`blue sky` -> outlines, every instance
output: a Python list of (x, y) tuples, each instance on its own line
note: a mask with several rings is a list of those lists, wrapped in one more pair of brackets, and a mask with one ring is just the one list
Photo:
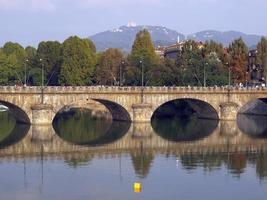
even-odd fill
[(57, 40), (62, 41), (71, 35), (77, 35), (82, 37), (86, 37), (101, 31), (112, 29), (126, 24), (131, 20), (140, 25), (162, 25), (186, 34), (192, 33), (207, 29), (213, 29), (222, 31), (235, 30), (251, 34), (267, 35), (267, 0), (133, 0), (33, 0), (0, 0), (0, 45), (2, 45), (7, 41), (13, 41), (21, 43), (23, 46), (30, 45), (37, 46), (38, 42), (44, 40)]

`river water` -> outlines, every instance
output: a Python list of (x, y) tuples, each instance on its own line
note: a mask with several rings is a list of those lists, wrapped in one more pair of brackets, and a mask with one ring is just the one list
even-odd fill
[[(170, 200), (174, 199), (191, 200), (218, 200), (233, 199), (248, 200), (267, 199), (267, 117), (242, 115), (238, 116), (237, 122), (222, 122), (215, 120), (199, 119), (196, 115), (159, 118), (155, 116), (151, 123), (139, 123), (115, 122), (93, 118), (88, 110), (73, 110), (56, 116), (52, 126), (32, 126), (17, 124), (11, 113), (7, 112), (0, 112), (0, 199), (7, 200), (55, 199), (74, 200), (84, 199), (103, 200), (133, 200), (137, 199), (154, 200)], [(136, 182), (141, 184), (141, 190), (133, 187)]]

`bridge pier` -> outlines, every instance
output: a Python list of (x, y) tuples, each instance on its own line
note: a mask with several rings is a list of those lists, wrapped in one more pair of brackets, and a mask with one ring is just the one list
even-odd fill
[(54, 130), (52, 125), (51, 124), (49, 125), (33, 125), (31, 128), (32, 132), (32, 136), (31, 140), (35, 142), (50, 142), (52, 141), (55, 134)]
[(53, 110), (53, 106), (48, 104), (37, 104), (31, 107), (32, 111), (32, 124), (35, 125), (51, 125), (53, 120), (54, 113)]
[(231, 121), (235, 121), (237, 119), (238, 109), (239, 106), (236, 103), (232, 102), (227, 102), (220, 105), (220, 120)]
[(132, 138), (135, 139), (140, 139), (151, 138), (153, 136), (154, 132), (154, 131), (150, 123), (142, 123), (134, 122), (133, 125), (133, 129)]
[(151, 121), (152, 113), (153, 115), (152, 109), (152, 105), (147, 103), (142, 103), (138, 104), (134, 104), (132, 105), (133, 113), (133, 117), (132, 121), (135, 122), (149, 122)]
[(220, 135), (231, 138), (232, 137), (236, 137), (234, 136), (238, 135), (239, 131), (236, 121), (231, 121), (227, 120), (229, 121), (220, 121), (219, 125), (220, 129)]

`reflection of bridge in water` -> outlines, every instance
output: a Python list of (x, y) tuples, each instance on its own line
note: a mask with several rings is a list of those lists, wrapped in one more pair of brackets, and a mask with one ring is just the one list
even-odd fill
[(75, 145), (61, 139), (54, 131), (52, 126), (32, 126), (26, 136), (19, 142), (13, 145), (0, 150), (0, 157), (16, 157), (22, 155), (27, 155), (31, 156), (40, 155), (40, 153), (49, 154), (61, 155), (61, 154), (85, 152), (92, 153), (118, 153), (139, 151), (141, 149), (152, 152), (167, 153), (176, 155), (180, 155), (194, 153), (199, 154), (205, 154), (233, 152), (261, 152), (267, 150), (267, 140), (254, 138), (242, 133), (234, 121), (221, 121), (216, 129), (210, 135), (205, 138), (189, 142), (173, 142), (162, 138), (155, 133), (150, 123), (133, 123), (127, 133), (120, 139), (111, 143), (93, 147)]

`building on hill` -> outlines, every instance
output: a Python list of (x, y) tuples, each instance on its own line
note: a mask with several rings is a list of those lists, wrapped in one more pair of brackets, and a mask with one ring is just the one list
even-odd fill
[[(176, 59), (177, 57), (178, 51), (182, 49), (185, 43), (185, 41), (181, 41), (183, 42), (178, 42), (172, 45), (167, 46), (163, 47), (162, 46), (158, 46), (155, 50), (157, 54), (158, 55), (162, 57), (172, 59)], [(204, 44), (201, 42), (196, 43), (198, 44), (198, 48), (201, 49), (204, 47)]]

